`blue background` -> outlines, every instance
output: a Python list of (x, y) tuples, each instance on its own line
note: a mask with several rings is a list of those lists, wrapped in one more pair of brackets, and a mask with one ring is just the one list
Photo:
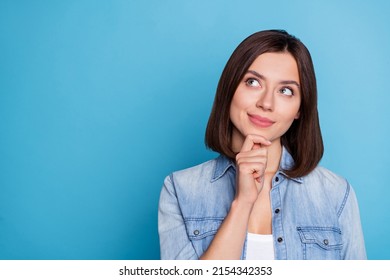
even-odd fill
[(282, 28), (299, 37), (311, 50), (318, 79), (320, 116), (325, 144), (325, 155), (321, 164), (349, 179), (357, 192), (369, 259), (390, 259), (390, 217), (388, 172), (389, 160), (389, 95), (390, 39), (389, 1), (242, 1), (127, 1), (123, 0), (109, 1), (30, 1), (0, 0), (0, 259), (158, 259), (157, 206), (164, 177), (174, 170), (186, 168), (211, 158), (216, 155), (204, 148), (204, 132), (220, 74), (232, 51), (246, 37), (257, 30)]

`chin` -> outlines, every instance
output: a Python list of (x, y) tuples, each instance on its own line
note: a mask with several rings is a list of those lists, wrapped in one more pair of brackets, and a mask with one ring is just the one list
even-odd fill
[(268, 140), (273, 141), (270, 139), (275, 138), (271, 136), (273, 135), (269, 135), (271, 134), (264, 131), (254, 130), (252, 131), (248, 131), (250, 132), (246, 134), (246, 136), (251, 134), (252, 135), (258, 135), (263, 137), (267, 139)]

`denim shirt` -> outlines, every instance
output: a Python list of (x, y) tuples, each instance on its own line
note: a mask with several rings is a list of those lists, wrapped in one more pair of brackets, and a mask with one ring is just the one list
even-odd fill
[[(349, 183), (344, 179), (324, 168), (316, 167), (309, 175), (298, 178), (288, 178), (282, 170), (288, 170), (294, 163), (290, 155), (284, 147), (279, 170), (272, 179), (272, 188), (270, 193), (272, 212), (272, 232), (276, 259), (366, 259), (366, 253), (358, 206), (355, 194)], [(161, 259), (198, 259), (206, 251), (224, 219), (228, 213), (235, 195), (235, 163), (222, 155), (217, 158), (191, 168), (172, 173), (166, 178), (161, 192), (158, 215), (158, 226), (160, 241)], [(242, 252), (241, 260), (246, 258), (246, 240)]]

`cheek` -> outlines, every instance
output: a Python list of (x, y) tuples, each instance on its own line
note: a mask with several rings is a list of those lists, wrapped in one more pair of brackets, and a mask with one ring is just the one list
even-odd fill
[(230, 106), (230, 119), (233, 123), (235, 125), (237, 124), (239, 116), (239, 110), (240, 112), (238, 105), (234, 102), (232, 102)]
[(293, 106), (291, 109), (290, 107), (289, 116), (288, 118), (292, 120), (298, 119), (300, 115), (299, 106)]
[(242, 107), (243, 106), (238, 94), (236, 92), (235, 95), (233, 97), (230, 107), (230, 116), (236, 116)]
[(231, 104), (231, 108), (233, 108), (237, 110), (244, 110), (256, 103), (256, 96), (253, 94), (247, 94), (249, 93), (243, 90), (237, 89), (237, 90), (234, 95)]
[(233, 97), (230, 107), (230, 119), (234, 126), (235, 128), (240, 127), (242, 120), (243, 112), (247, 111), (245, 109), (247, 105), (241, 97), (241, 95), (236, 92), (234, 96)]
[(296, 103), (298, 104), (283, 104), (286, 106), (283, 106), (279, 107), (279, 115), (284, 122), (287, 123), (291, 123), (295, 120), (299, 118), (300, 114), (299, 109), (300, 107), (300, 103)]
[(298, 104), (296, 104), (295, 108), (294, 112), (295, 111), (294, 119), (299, 119), (300, 117), (300, 112), (301, 102), (300, 99), (298, 103), (297, 101)]
[(299, 117), (300, 107), (301, 104), (300, 99), (293, 99), (291, 100), (280, 100), (279, 107), (281, 112), (284, 112), (286, 118), (290, 118), (294, 119), (298, 117)]

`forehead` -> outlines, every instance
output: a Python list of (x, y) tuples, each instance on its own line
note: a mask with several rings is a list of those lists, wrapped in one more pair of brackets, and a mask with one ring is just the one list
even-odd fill
[(265, 77), (271, 79), (296, 80), (298, 83), (299, 79), (299, 75), (298, 68), (295, 58), (288, 52), (279, 52), (275, 53), (274, 52), (270, 53), (265, 53), (258, 56), (250, 66), (247, 70), (253, 70), (259, 73)]

